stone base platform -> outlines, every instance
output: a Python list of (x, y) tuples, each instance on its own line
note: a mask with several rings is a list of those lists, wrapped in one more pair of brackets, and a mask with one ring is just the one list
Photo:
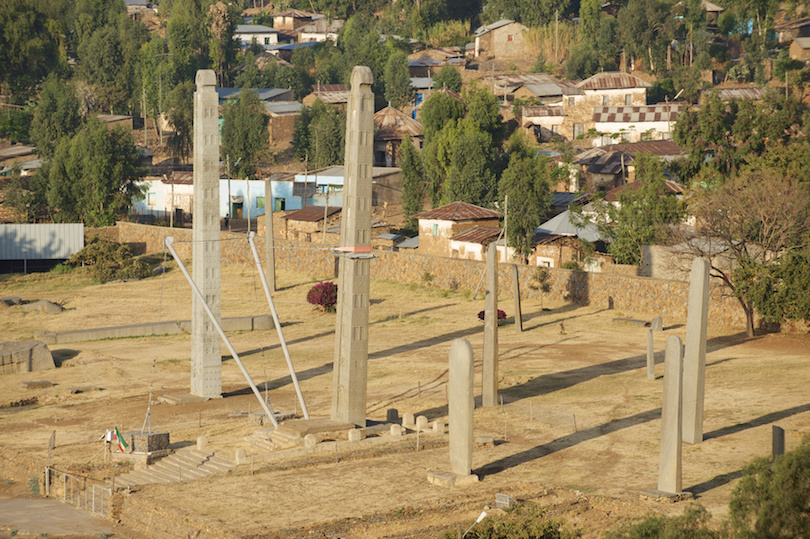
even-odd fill
[(342, 433), (356, 428), (355, 424), (323, 418), (311, 418), (307, 419), (295, 420), (289, 421), (280, 426), (277, 430), (295, 435), (302, 438), (309, 434), (320, 437), (328, 435), (331, 433)]
[(179, 393), (177, 394), (169, 394), (157, 397), (158, 401), (168, 404), (179, 404), (200, 403), (209, 400), (209, 398), (197, 396), (189, 393)]
[(479, 478), (476, 474), (465, 475), (459, 475), (452, 472), (442, 472), (434, 471), (428, 473), (427, 481), (433, 485), (442, 487), (463, 486), (473, 484), (479, 482)]
[(674, 503), (691, 499), (695, 496), (690, 492), (685, 492), (673, 493), (661, 491), (657, 489), (650, 489), (639, 492), (642, 499), (649, 499), (654, 501)]

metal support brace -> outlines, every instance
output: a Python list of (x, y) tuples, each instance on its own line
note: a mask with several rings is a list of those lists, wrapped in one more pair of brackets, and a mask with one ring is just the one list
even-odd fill
[(242, 362), (207, 303), (203, 295), (190, 275), (187, 269), (173, 247), (173, 237), (167, 236), (164, 240), (164, 244), (171, 254), (189, 283), (193, 291), (203, 306), (204, 310), (219, 333), (221, 338), (231, 354), (261, 405), (274, 427), (278, 428), (278, 423), (261, 394), (249, 375)]
[(248, 232), (248, 240), (254, 260), (259, 271), (260, 279), (270, 307), (272, 316), (280, 341), (280, 342), (295, 390), (305, 419), (309, 419), (309, 415), (291, 358), (275, 306), (270, 292), (269, 287), (254, 241), (254, 232)]

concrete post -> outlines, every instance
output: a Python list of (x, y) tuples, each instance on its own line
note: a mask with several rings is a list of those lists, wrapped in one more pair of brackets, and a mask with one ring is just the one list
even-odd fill
[(515, 323), (515, 330), (517, 334), (523, 332), (522, 319), (521, 301), (520, 294), (520, 288), (518, 267), (516, 264), (512, 264), (512, 276), (514, 299)]
[(266, 180), (265, 185), (265, 255), (266, 259), (265, 270), (266, 277), (271, 291), (275, 293), (276, 289), (275, 263), (274, 242), (273, 217), (273, 205), (271, 180)]
[(697, 443), (703, 441), (703, 426), (707, 329), (709, 289), (709, 261), (704, 258), (694, 258), (691, 269), (684, 360), (683, 405), (683, 440), (689, 443)]
[[(194, 214), (192, 258), (193, 262), (193, 279), (217, 320), (221, 320), (221, 285), (219, 195), (219, 145), (218, 100), (214, 70), (198, 70), (196, 77), (196, 90), (194, 94), (194, 135), (193, 210)], [(221, 341), (214, 325), (207, 315), (201, 301), (193, 293), (192, 306), (191, 395), (209, 398), (221, 397)]]
[(653, 329), (647, 329), (647, 377), (650, 381), (655, 379), (655, 354), (653, 333)]
[(677, 494), (682, 491), (682, 412), (681, 400), (683, 376), (683, 349), (681, 339), (676, 336), (670, 336), (666, 342), (664, 385), (663, 391), (661, 445), (659, 466), (658, 489), (661, 493)]
[(486, 293), (483, 361), (482, 384), (482, 403), (484, 407), (496, 406), (498, 399), (498, 320), (497, 316), (498, 294), (497, 254), (495, 242), (491, 242), (487, 252)]
[(470, 475), (472, 468), (473, 429), (474, 396), (473, 391), (473, 353), (471, 345), (467, 339), (461, 338), (455, 340), (450, 348), (449, 360), (449, 444), (451, 467), (453, 473), (462, 476)]
[(369, 67), (355, 65), (351, 77), (351, 92), (348, 107), (345, 158), (345, 181), (341, 222), (340, 253), (335, 357), (333, 371), (334, 384), (331, 416), (333, 420), (349, 422), (365, 428), (368, 349), (368, 315), (370, 280), (369, 274), (370, 262), (371, 215), (374, 95), (371, 90), (373, 76)]

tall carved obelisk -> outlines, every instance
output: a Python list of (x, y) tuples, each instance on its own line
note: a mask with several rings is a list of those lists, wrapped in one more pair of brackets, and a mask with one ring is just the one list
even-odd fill
[[(194, 94), (194, 162), (192, 276), (217, 319), (221, 319), (221, 283), (219, 197), (219, 146), (218, 99), (214, 70), (198, 70), (196, 77), (196, 90)], [(215, 398), (221, 397), (221, 342), (219, 334), (207, 315), (196, 295), (192, 295), (192, 344), (191, 367), (191, 394), (202, 397)]]
[(371, 90), (373, 76), (369, 67), (355, 65), (351, 77), (351, 90), (348, 107), (345, 154), (345, 165), (341, 225), (336, 340), (333, 374), (334, 383), (331, 419), (365, 426), (368, 349), (369, 288), (371, 217), (374, 95)]

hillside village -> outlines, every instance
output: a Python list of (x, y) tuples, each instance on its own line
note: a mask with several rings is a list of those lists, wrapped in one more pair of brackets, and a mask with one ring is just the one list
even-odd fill
[[(192, 78), (198, 68), (213, 68), (217, 77), (221, 134), (221, 219), (260, 227), (257, 218), (272, 209), (279, 238), (316, 242), (332, 242), (340, 209), (348, 74), (353, 64), (372, 67), (375, 95), (374, 194), (377, 248), (410, 249), (438, 256), (481, 259), (488, 243), (497, 241), (500, 259), (542, 266), (666, 276), (666, 245), (706, 255), (692, 238), (710, 238), (731, 244), (741, 240), (712, 226), (697, 214), (721, 200), (723, 187), (736, 182), (751, 190), (767, 176), (807, 188), (810, 17), (802, 4), (771, 2), (743, 6), (702, 1), (552, 2), (536, 6), (493, 1), (461, 6), (436, 0), (415, 5), (324, 4), (322, 12), (304, 10), (294, 2), (272, 5), (186, 0), (155, 2), (140, 0), (86, 2), (55, 16), (43, 5), (14, 1), (2, 7), (3, 25), (26, 30), (3, 38), (1, 135), (2, 197), (0, 217), (6, 222), (81, 222), (89, 227), (109, 225), (120, 219), (187, 225), (192, 219)], [(798, 249), (807, 226), (801, 219), (792, 233), (774, 243), (747, 237), (768, 254)], [(734, 291), (728, 265), (744, 254), (763, 267), (770, 255), (758, 259), (743, 248), (715, 265), (716, 274)], [(470, 215), (498, 213), (499, 219), (457, 218), (449, 210), (460, 203), (477, 207)], [(109, 151), (97, 152), (97, 141), (109, 136)], [(806, 198), (799, 199), (795, 213), (806, 216)], [(328, 212), (305, 211), (309, 206), (330, 207)], [(759, 205), (784, 208), (781, 199)]]

